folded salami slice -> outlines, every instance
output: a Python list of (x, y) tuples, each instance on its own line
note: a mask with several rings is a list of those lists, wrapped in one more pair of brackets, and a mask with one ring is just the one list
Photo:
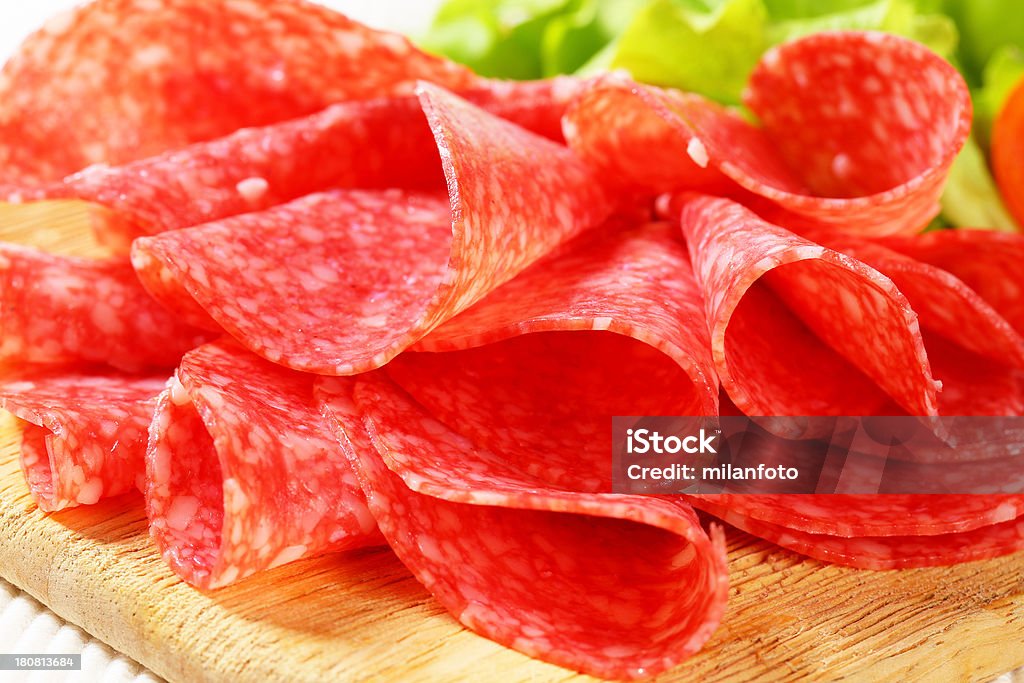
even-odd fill
[[(543, 332), (576, 332), (566, 336), (565, 348), (571, 348), (574, 338), (579, 338), (583, 349), (601, 332), (613, 333), (649, 346), (676, 363), (683, 372), (671, 371), (669, 364), (651, 374), (663, 379), (664, 387), (679, 395), (673, 415), (710, 415), (718, 412), (718, 384), (711, 355), (702, 297), (684, 246), (672, 225), (657, 223), (629, 228), (611, 222), (597, 235), (582, 235), (563, 251), (536, 264), (471, 308), (433, 331), (413, 348), (419, 351), (453, 351), (482, 346), (517, 336)], [(572, 351), (563, 359), (566, 365), (560, 370), (568, 376), (591, 361)], [(641, 392), (656, 402), (663, 389), (649, 385)], [(632, 408), (623, 404), (620, 409), (634, 414), (646, 402), (638, 395)], [(601, 344), (608, 348), (628, 349), (625, 339)], [(555, 370), (560, 365), (547, 358), (539, 367)], [(520, 389), (539, 376), (525, 372)], [(565, 402), (562, 409), (551, 407), (557, 413), (575, 410), (571, 402)], [(536, 348), (552, 351), (560, 344), (550, 343)], [(652, 360), (658, 356), (643, 350), (641, 355)], [(576, 385), (582, 395), (589, 389)]]
[(1024, 270), (1019, 266), (1024, 260), (1024, 235), (982, 230), (937, 230), (910, 237), (890, 237), (881, 242), (886, 246), (922, 262), (941, 268), (961, 280), (1002, 316), (1019, 333), (1024, 334), (1024, 303), (1020, 294), (1024, 289)]
[(938, 202), (951, 165), (970, 133), (972, 114), (970, 95), (964, 80), (951, 64), (919, 43), (891, 34), (869, 32), (822, 32), (787, 43), (767, 52), (751, 75), (744, 101), (760, 120), (763, 131), (785, 161), (814, 195), (834, 198), (829, 201), (775, 192), (760, 192), (754, 182), (739, 182), (793, 215), (843, 229), (852, 226), (864, 234), (915, 234), (939, 212)]
[[(126, 252), (133, 238), (200, 224), (248, 212), (263, 210), (314, 192), (341, 187), (444, 190), (445, 182), (435, 140), (416, 95), (336, 104), (309, 116), (260, 127), (245, 128), (224, 137), (191, 145), (120, 166), (94, 165), (42, 190), (42, 197), (82, 199), (103, 210), (94, 211), (97, 234), (108, 246)], [(542, 134), (560, 140), (560, 116), (582, 82), (565, 76), (549, 80), (525, 83), (487, 82), (461, 94), (489, 112)], [(41, 197), (21, 196), (21, 202)]]
[(882, 495), (759, 495), (717, 494), (701, 496), (686, 496), (695, 506), (718, 516), (718, 510), (727, 509), (748, 519), (807, 534), (840, 537), (930, 536), (961, 533), (1013, 520), (1024, 514), (1024, 495), (931, 495), (890, 494)]
[[(1018, 517), (958, 533), (924, 536), (841, 537), (809, 533), (749, 518), (733, 509), (731, 505), (721, 506), (703, 500), (697, 505), (733, 526), (770, 541), (782, 547), (818, 560), (860, 568), (878, 570), (950, 565), (1002, 556), (1024, 549), (1024, 517)], [(883, 496), (878, 499), (884, 503), (890, 496)]]
[(566, 139), (580, 154), (618, 175), (624, 182), (658, 191), (692, 189), (743, 197), (774, 221), (800, 231), (823, 226), (870, 235), (918, 232), (938, 211), (938, 200), (947, 174), (970, 129), (971, 106), (967, 87), (952, 65), (920, 45), (892, 35), (837, 31), (802, 38), (767, 52), (751, 77), (746, 102), (762, 122), (757, 128), (735, 113), (699, 97), (642, 86), (619, 76), (603, 77), (568, 111), (566, 125)]
[(265, 569), (321, 553), (356, 548), (381, 541), (352, 469), (313, 402), (312, 377), (292, 372), (262, 360), (227, 340), (202, 346), (187, 355), (157, 402), (146, 460), (146, 504), (151, 533), (166, 562), (185, 580), (200, 588), (218, 588)]
[(356, 468), (382, 532), (407, 567), (461, 623), (480, 634), (529, 655), (590, 674), (611, 678), (642, 678), (664, 671), (699, 649), (720, 622), (726, 599), (728, 578), (722, 536), (716, 528), (708, 538), (688, 504), (678, 499), (580, 493), (530, 473), (529, 462), (542, 466), (545, 453), (520, 446), (514, 453), (487, 450), (435, 420), (384, 376), (377, 374), (328, 380), (319, 386), (325, 409), (339, 424), (339, 436)]
[(34, 499), (41, 510), (52, 513), (73, 506), (94, 504), (102, 498), (119, 495), (143, 486), (144, 480), (147, 431), (156, 403), (156, 398), (166, 381), (165, 377), (141, 377), (102, 373), (88, 373), (54, 369), (23, 374), (0, 381), (0, 407), (11, 412), (24, 422), (21, 451), (21, 466)]
[[(979, 355), (1016, 367), (1024, 367), (1024, 340), (1003, 316), (962, 280), (940, 267), (910, 257), (876, 242), (870, 242), (854, 237), (833, 234), (824, 239), (824, 244), (864, 262), (891, 279), (906, 297), (917, 314), (922, 328)], [(957, 261), (971, 258), (960, 255)]]
[(0, 82), (0, 182), (52, 182), (94, 163), (122, 164), (194, 142), (220, 137), (245, 126), (262, 125), (315, 112), (334, 102), (411, 93), (418, 78), (455, 88), (469, 87), (478, 80), (469, 70), (417, 50), (403, 36), (372, 30), (326, 8), (301, 0), (211, 2), (196, 0), (97, 0), (51, 20), (44, 28), (29, 38), (4, 68)]
[(55, 255), (16, 245), (0, 244), (0, 366), (28, 363), (101, 363), (130, 371), (156, 367), (173, 368), (186, 351), (202, 343), (209, 337), (207, 333), (183, 323), (165, 310), (146, 293), (129, 263), (113, 260), (93, 260)]
[(885, 407), (889, 398), (911, 415), (934, 415), (937, 411), (937, 384), (933, 379), (915, 313), (891, 280), (863, 263), (766, 222), (742, 206), (726, 199), (692, 195), (683, 205), (680, 220), (705, 297), (716, 366), (723, 385), (738, 408), (748, 415), (872, 415)]
[(590, 169), (564, 147), (497, 118), (437, 87), (423, 83), (420, 96), (438, 144), (449, 189), (449, 201), (399, 192), (338, 191), (313, 195), (276, 208), (135, 241), (132, 258), (145, 285), (173, 310), (195, 310), (191, 299), (248, 348), (273, 361), (300, 370), (344, 376), (380, 366), (429, 332), (575, 235), (602, 222), (611, 209), (605, 193)]

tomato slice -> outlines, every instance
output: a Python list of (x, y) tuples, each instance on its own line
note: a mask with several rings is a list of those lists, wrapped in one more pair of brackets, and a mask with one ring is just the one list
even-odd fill
[(1024, 225), (1024, 77), (1014, 87), (1001, 109), (994, 124), (991, 147), (993, 169), (998, 186), (1011, 213), (1018, 222)]

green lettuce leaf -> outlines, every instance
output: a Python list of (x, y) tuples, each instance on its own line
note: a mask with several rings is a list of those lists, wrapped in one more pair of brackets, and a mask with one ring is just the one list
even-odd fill
[(1022, 231), (1005, 207), (987, 164), (985, 155), (972, 135), (952, 165), (948, 180), (941, 199), (942, 217), (946, 223), (954, 227), (995, 229), (1006, 231)]
[(990, 138), (992, 124), (1013, 87), (1024, 77), (1024, 50), (1014, 45), (1005, 45), (994, 53), (983, 71), (983, 86), (973, 92), (975, 109), (974, 130), (980, 140), (987, 149)]
[(1024, 17), (1020, 0), (944, 0), (943, 9), (956, 23), (961, 37), (958, 54), (962, 72), (973, 86), (980, 85), (986, 66), (998, 51), (1007, 46), (1024, 47)]

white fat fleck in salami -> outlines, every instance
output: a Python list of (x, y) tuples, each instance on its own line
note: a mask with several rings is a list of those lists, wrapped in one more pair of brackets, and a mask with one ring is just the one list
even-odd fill
[(158, 401), (146, 457), (146, 505), (152, 535), (165, 560), (180, 577), (199, 588), (218, 588), (263, 570), (308, 556), (378, 543), (379, 535), (354, 473), (312, 400), (312, 377), (292, 372), (258, 358), (227, 339), (201, 347), (187, 354)]
[(27, 374), (18, 373), (0, 382), (0, 407), (12, 413), (22, 421), (21, 467), (34, 500), (41, 510), (51, 512), (81, 505), (91, 505), (103, 498), (119, 495), (142, 487), (148, 426), (159, 394), (166, 380), (164, 376), (143, 377), (106, 373), (89, 374), (70, 370), (38, 368)]
[(179, 320), (147, 295), (129, 264), (118, 259), (96, 260), (59, 256), (20, 246), (0, 244), (0, 365), (19, 365), (25, 363), (62, 363), (85, 364), (100, 363), (130, 371), (175, 366), (182, 354), (207, 340), (208, 334)]
[(52, 182), (97, 162), (118, 165), (202, 140), (214, 139), (248, 126), (258, 126), (310, 114), (334, 102), (410, 94), (419, 78), (461, 90), (480, 82), (468, 69), (418, 50), (406, 38), (368, 28), (322, 6), (300, 0), (209, 2), (202, 0), (98, 0), (75, 9), (53, 31), (49, 24), (25, 41), (0, 74), (0, 181), (26, 183)]
[(400, 191), (334, 191), (310, 195), (279, 207), (135, 241), (132, 257), (144, 285), (172, 310), (194, 311), (192, 300), (241, 343), (269, 360), (296, 369), (336, 375), (353, 374), (382, 365), (417, 340), (583, 230), (599, 225), (611, 209), (603, 189), (589, 168), (564, 147), (500, 119), (441, 89), (423, 84), (420, 97), (436, 139), (449, 188), (448, 200)]
[(715, 629), (723, 612), (728, 584), (723, 539), (716, 528), (706, 536), (691, 508), (677, 499), (575, 493), (526, 473), (502, 454), (482, 449), (429, 416), (386, 378), (377, 373), (356, 379), (340, 378), (324, 381), (318, 389), (326, 411), (337, 421), (340, 439), (356, 467), (382, 531), (403, 562), (454, 616), (470, 629), (531, 656), (594, 675), (610, 678), (642, 678), (664, 671), (699, 649)]
[(694, 195), (684, 200), (680, 220), (705, 298), (715, 361), (722, 384), (740, 410), (751, 415), (869, 415), (885, 409), (889, 400), (913, 415), (936, 415), (938, 386), (932, 377), (916, 315), (892, 281), (869, 266), (768, 223), (731, 200)]

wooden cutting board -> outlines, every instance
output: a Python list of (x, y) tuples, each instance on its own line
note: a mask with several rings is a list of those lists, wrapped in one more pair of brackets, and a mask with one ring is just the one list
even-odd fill
[[(461, 628), (386, 549), (368, 550), (298, 562), (213, 593), (200, 593), (177, 580), (165, 567), (148, 538), (140, 497), (129, 496), (45, 517), (33, 506), (19, 469), (17, 422), (8, 415), (0, 417), (0, 576), (30, 593), (59, 615), (174, 682), (359, 681), (367, 680), (524, 682), (593, 680), (510, 651)], [(805, 559), (729, 528), (730, 596), (726, 619), (701, 653), (658, 680), (675, 681), (826, 680), (877, 681), (985, 681), (1024, 664), (1024, 554), (949, 568), (872, 572), (836, 567)], [(100, 254), (83, 231), (82, 213), (75, 206), (23, 207), (0, 216), (0, 238), (29, 242), (67, 253)]]

